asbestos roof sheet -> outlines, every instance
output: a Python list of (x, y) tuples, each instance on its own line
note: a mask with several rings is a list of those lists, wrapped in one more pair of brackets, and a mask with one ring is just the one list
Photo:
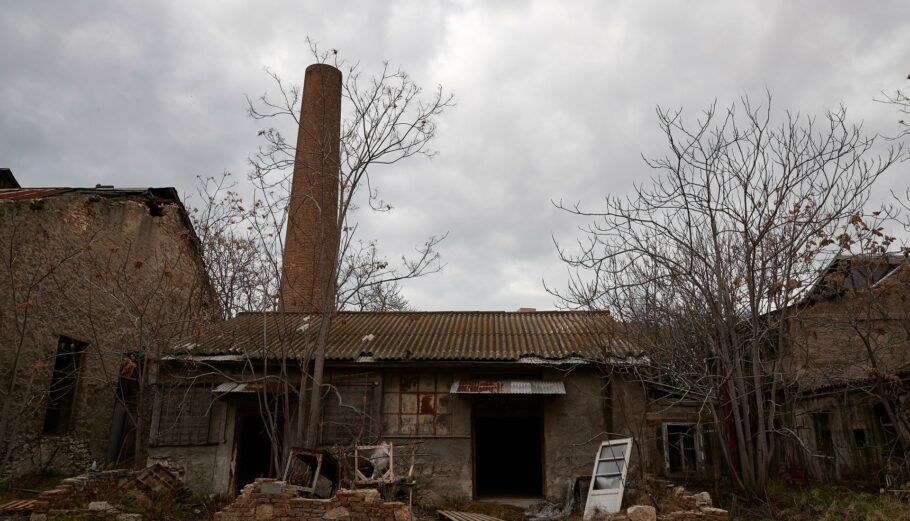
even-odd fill
[[(406, 360), (473, 361), (519, 361), (530, 358), (537, 360), (589, 359), (604, 356), (622, 358), (636, 356), (629, 345), (615, 334), (615, 322), (604, 313), (563, 311), (543, 312), (454, 312), (339, 312), (332, 322), (326, 349), (326, 359), (340, 361), (402, 361)], [(313, 347), (321, 319), (318, 315), (270, 313), (245, 313), (225, 321), (173, 346), (170, 354), (176, 356), (242, 355), (254, 358), (304, 357)]]
[(493, 379), (485, 379), (473, 380), (457, 380), (451, 385), (450, 394), (509, 394), (532, 395), (562, 395), (566, 394), (564, 383), (560, 381)]

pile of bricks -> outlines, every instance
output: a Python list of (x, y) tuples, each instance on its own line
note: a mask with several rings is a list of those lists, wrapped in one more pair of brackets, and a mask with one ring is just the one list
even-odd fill
[(76, 505), (83, 504), (111, 495), (126, 482), (131, 478), (132, 473), (126, 470), (110, 470), (108, 471), (96, 472), (65, 479), (55, 488), (41, 492), (33, 503), (33, 511), (41, 511), (60, 510), (70, 508)]
[(409, 508), (400, 502), (386, 502), (381, 499), (378, 491), (370, 489), (360, 490), (340, 490), (330, 499), (312, 499), (300, 497), (300, 488), (272, 479), (261, 478), (246, 487), (233, 503), (216, 514), (213, 521), (415, 521)]

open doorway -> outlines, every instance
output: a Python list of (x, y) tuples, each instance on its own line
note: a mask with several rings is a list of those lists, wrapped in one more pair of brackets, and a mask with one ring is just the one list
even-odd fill
[(542, 498), (543, 486), (543, 421), (538, 400), (532, 397), (492, 397), (478, 399), (475, 405), (474, 430), (474, 461), (476, 496), (480, 498)]
[[(235, 492), (239, 492), (245, 485), (260, 477), (268, 477), (273, 475), (272, 450), (273, 443), (271, 439), (265, 422), (260, 413), (239, 416), (236, 434), (237, 442), (236, 463), (234, 484)], [(279, 420), (279, 433), (281, 429)]]

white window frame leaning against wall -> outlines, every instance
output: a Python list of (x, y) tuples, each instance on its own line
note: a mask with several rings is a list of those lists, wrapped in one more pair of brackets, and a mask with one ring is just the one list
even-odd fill
[(620, 511), (623, 496), (624, 488), (633, 439), (629, 438), (604, 441), (599, 447), (595, 455), (595, 460), (584, 515), (585, 520), (593, 519), (598, 513), (615, 513)]

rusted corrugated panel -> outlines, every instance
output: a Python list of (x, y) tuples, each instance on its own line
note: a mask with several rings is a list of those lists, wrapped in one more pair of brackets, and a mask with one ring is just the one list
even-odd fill
[(450, 393), (455, 394), (510, 394), (539, 395), (566, 395), (564, 383), (559, 381), (523, 380), (499, 379), (471, 379), (469, 380), (457, 380), (451, 385)]
[(72, 190), (71, 188), (58, 188), (34, 188), (0, 189), (0, 199), (5, 200), (27, 200), (38, 199), (55, 195)]
[(488, 515), (470, 512), (448, 511), (439, 510), (438, 513), (441, 518), (448, 521), (503, 521), (499, 518), (496, 518)]
[[(573, 357), (591, 358), (606, 354), (622, 357), (632, 354), (629, 345), (604, 328), (610, 321), (601, 313), (575, 312), (547, 312), (525, 313), (495, 312), (341, 312), (333, 319), (326, 355), (330, 360), (355, 360), (366, 354), (374, 360), (463, 360), (516, 361), (529, 356), (551, 361)], [(264, 313), (246, 313), (214, 326), (204, 333), (176, 345), (172, 352), (199, 355), (224, 354), (244, 354), (248, 356), (302, 356), (312, 349), (320, 322), (319, 315)]]
[(28, 500), (15, 500), (2, 505), (0, 505), (0, 512), (29, 512), (35, 510), (37, 500), (33, 499)]

